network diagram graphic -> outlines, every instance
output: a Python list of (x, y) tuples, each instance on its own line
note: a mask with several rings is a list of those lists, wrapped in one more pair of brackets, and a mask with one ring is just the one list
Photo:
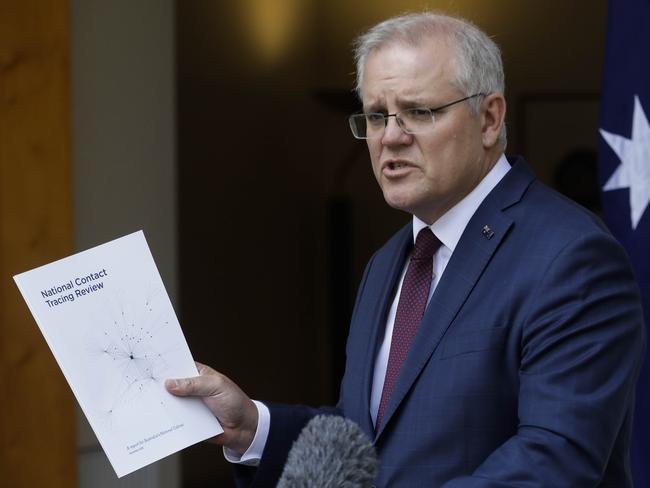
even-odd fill
[(96, 418), (100, 419), (103, 428), (110, 430), (117, 427), (121, 418), (134, 408), (147, 410), (156, 415), (166, 410), (166, 398), (162, 384), (168, 376), (168, 359), (181, 348), (170, 324), (174, 317), (174, 312), (166, 298), (164, 290), (154, 286), (146, 286), (143, 296), (136, 296), (119, 290), (104, 301), (102, 310), (93, 319), (86, 341), (86, 353), (94, 371), (98, 371), (99, 377), (94, 378), (95, 397), (93, 401)]

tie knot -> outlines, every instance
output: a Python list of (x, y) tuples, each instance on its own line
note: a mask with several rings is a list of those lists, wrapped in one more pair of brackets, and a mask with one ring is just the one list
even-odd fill
[(426, 227), (419, 231), (417, 236), (411, 258), (413, 260), (431, 259), (433, 255), (437, 250), (441, 244), (441, 243), (438, 239), (428, 227)]

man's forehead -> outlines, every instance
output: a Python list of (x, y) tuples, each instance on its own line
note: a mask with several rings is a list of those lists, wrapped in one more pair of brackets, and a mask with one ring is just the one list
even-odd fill
[(387, 91), (392, 91), (406, 102), (426, 96), (432, 91), (446, 90), (451, 87), (455, 78), (456, 68), (455, 57), (446, 42), (435, 39), (424, 40), (416, 45), (402, 42), (394, 42), (388, 43), (372, 51), (368, 57), (364, 69), (362, 88), (364, 104), (371, 101), (385, 96)]
[(445, 67), (437, 67), (435, 61), (428, 66), (418, 66), (414, 69), (405, 66), (402, 72), (399, 64), (384, 71), (380, 66), (377, 70), (367, 70), (362, 87), (362, 100), (364, 107), (375, 106), (384, 107), (390, 103), (403, 108), (440, 104), (445, 102), (449, 96), (454, 96), (459, 88), (455, 85), (454, 71), (448, 63)]
[(449, 37), (444, 35), (428, 35), (415, 40), (410, 40), (398, 38), (386, 41), (370, 51), (366, 59), (366, 67), (373, 58), (378, 58), (384, 61), (389, 59), (393, 56), (400, 58), (418, 56), (422, 59), (427, 59), (440, 62), (447, 61), (454, 62), (456, 55), (456, 48), (455, 43), (451, 41)]

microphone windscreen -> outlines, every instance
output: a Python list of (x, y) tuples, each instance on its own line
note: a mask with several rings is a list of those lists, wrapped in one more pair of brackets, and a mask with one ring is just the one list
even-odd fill
[(291, 448), (277, 488), (320, 488), (325, 487), (364, 488), (372, 486), (377, 473), (377, 456), (373, 445), (357, 424), (347, 418), (330, 415), (319, 415), (310, 420), (303, 429)]

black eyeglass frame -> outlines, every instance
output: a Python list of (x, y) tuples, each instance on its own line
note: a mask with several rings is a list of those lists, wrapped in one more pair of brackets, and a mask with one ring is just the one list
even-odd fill
[[(417, 133), (411, 132), (403, 126), (400, 118), (398, 117), (402, 112), (402, 111), (391, 114), (385, 114), (377, 112), (359, 113), (353, 114), (348, 117), (349, 125), (354, 137), (361, 140), (368, 139), (368, 137), (360, 137), (356, 135), (353, 126), (353, 118), (363, 115), (365, 118), (369, 115), (381, 115), (384, 120), (384, 130), (387, 125), (389, 117), (395, 117), (400, 128), (405, 132), (409, 134), (419, 134)], [(486, 95), (483, 93), (477, 93), (445, 104), (437, 107), (414, 107), (406, 110), (426, 109), (431, 112), (432, 115), (439, 111), (454, 105), (473, 98)]]

